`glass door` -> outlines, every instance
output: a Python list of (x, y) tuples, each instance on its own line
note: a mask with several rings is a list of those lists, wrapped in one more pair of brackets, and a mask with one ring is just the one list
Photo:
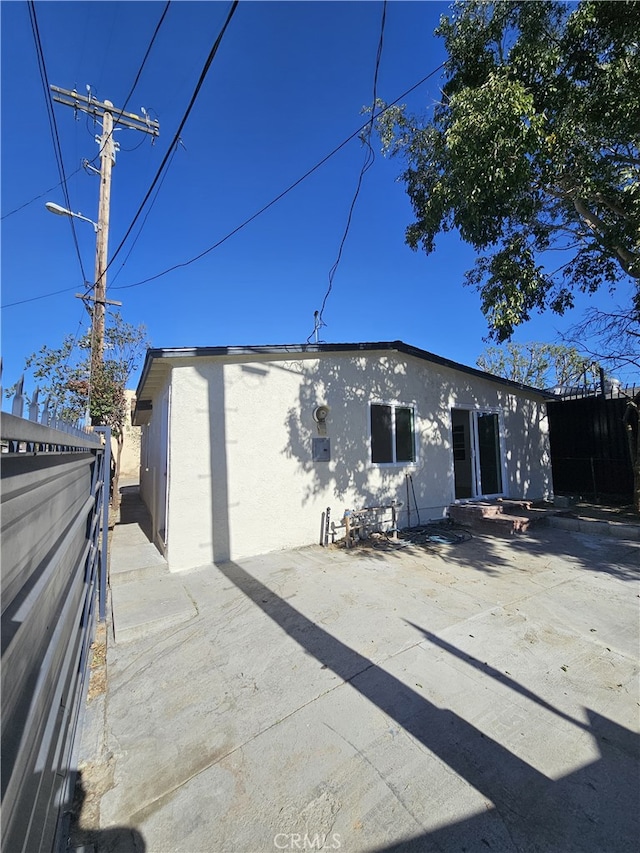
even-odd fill
[(451, 409), (452, 427), (454, 482), (455, 496), (456, 500), (482, 497), (503, 495), (502, 453), (500, 442), (500, 419), (498, 414), (493, 412)]
[(494, 495), (501, 494), (503, 489), (502, 482), (502, 463), (500, 450), (499, 427), (499, 419), (497, 413), (477, 412), (475, 416), (477, 441), (477, 478), (476, 489), (478, 495)]

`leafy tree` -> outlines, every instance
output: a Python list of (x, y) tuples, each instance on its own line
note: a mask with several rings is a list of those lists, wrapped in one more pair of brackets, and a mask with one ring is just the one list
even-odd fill
[(478, 358), (476, 363), (482, 369), (492, 374), (534, 387), (540, 388), (563, 387), (581, 385), (596, 386), (600, 377), (598, 364), (580, 354), (576, 348), (563, 345), (534, 342), (520, 344), (509, 342), (499, 347), (495, 346), (488, 347)]
[(451, 16), (442, 18), (436, 33), (444, 39), (448, 56), (442, 99), (429, 119), (408, 115), (404, 107), (390, 107), (376, 119), (384, 151), (405, 158), (404, 180), (416, 219), (407, 229), (406, 239), (411, 248), (434, 252), (436, 235), (453, 229), (480, 254), (474, 268), (466, 274), (466, 282), (478, 288), (492, 339), (504, 341), (535, 312), (549, 308), (560, 315), (573, 306), (575, 291), (594, 292), (600, 287), (634, 280), (633, 297), (625, 314), (640, 319), (640, 151), (640, 3), (584, 0), (576, 5), (554, 2), (485, 2), (466, 0), (454, 4)]
[(41, 390), (52, 398), (58, 418), (71, 422), (82, 421), (88, 410), (92, 424), (110, 426), (116, 443), (115, 466), (112, 484), (115, 505), (118, 499), (117, 487), (127, 414), (126, 407), (125, 390), (130, 377), (137, 368), (149, 343), (145, 327), (141, 325), (136, 327), (124, 321), (117, 312), (105, 329), (103, 361), (91, 376), (91, 334), (87, 333), (78, 341), (71, 335), (66, 336), (59, 348), (44, 346), (26, 359), (25, 368), (31, 371)]

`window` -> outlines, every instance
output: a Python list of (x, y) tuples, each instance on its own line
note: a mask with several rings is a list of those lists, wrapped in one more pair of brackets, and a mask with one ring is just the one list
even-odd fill
[(370, 410), (371, 442), (371, 462), (379, 464), (412, 463), (416, 460), (415, 447), (414, 411), (412, 407), (388, 404), (371, 404)]

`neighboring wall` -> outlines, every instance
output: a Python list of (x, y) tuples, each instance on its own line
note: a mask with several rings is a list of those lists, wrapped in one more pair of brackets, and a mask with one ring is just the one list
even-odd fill
[[(124, 440), (120, 463), (120, 478), (137, 480), (140, 472), (140, 462), (141, 428), (132, 425), (131, 418), (132, 406), (135, 401), (135, 392), (131, 390), (125, 390), (126, 408), (126, 416), (124, 426)], [(113, 440), (113, 453), (117, 452), (116, 442)]]
[[(249, 360), (216, 357), (175, 360), (172, 379), (168, 559), (172, 570), (319, 542), (322, 511), (329, 507), (337, 523), (346, 509), (389, 503), (394, 498), (407, 504), (406, 474), (411, 474), (422, 521), (441, 517), (454, 498), (451, 408), (497, 408), (501, 411), (505, 448), (504, 493), (510, 497), (542, 498), (551, 491), (548, 437), (544, 404), (527, 398), (502, 385), (409, 356), (386, 352), (361, 354), (353, 353), (282, 357), (270, 355)], [(373, 401), (415, 405), (418, 459), (414, 466), (375, 467), (369, 463), (369, 403)], [(312, 438), (318, 434), (312, 411), (321, 403), (331, 407), (326, 430), (331, 442), (331, 462), (312, 462)], [(154, 416), (149, 430), (150, 448), (160, 435), (155, 412), (161, 401), (154, 399)], [(151, 491), (143, 489), (148, 505)]]

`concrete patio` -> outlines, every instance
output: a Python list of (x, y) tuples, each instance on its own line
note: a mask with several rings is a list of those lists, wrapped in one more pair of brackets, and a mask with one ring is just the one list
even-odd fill
[(549, 528), (508, 540), (477, 536), (460, 544), (343, 550), (311, 547), (171, 575), (144, 535), (144, 517), (124, 517), (113, 533), (111, 583), (115, 640), (108, 645), (106, 693), (89, 702), (80, 758), (85, 787), (99, 807), (94, 822), (75, 832), (75, 849), (167, 853), (268, 853), (279, 850), (406, 851), (581, 851), (610, 853), (635, 849), (638, 837), (638, 738), (639, 542)]

